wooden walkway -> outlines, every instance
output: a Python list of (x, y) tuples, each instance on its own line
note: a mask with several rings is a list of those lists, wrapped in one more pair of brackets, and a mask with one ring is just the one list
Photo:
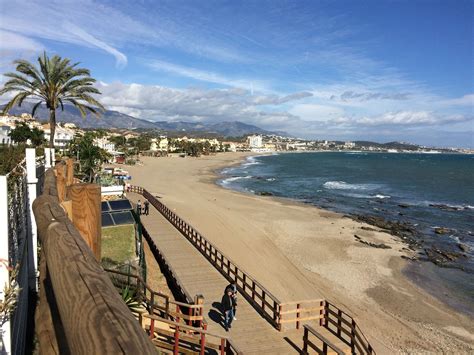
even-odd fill
[[(142, 222), (158, 248), (163, 253), (188, 293), (193, 296), (199, 294), (203, 295), (205, 300), (204, 307), (209, 331), (218, 334), (229, 336), (241, 351), (245, 354), (294, 354), (299, 351), (289, 343), (293, 342), (300, 349), (302, 345), (302, 331), (295, 330), (279, 332), (248, 303), (244, 297), (238, 297), (237, 320), (233, 321), (231, 329), (226, 333), (221, 324), (221, 315), (218, 307), (225, 288), (229, 283), (199, 251), (166, 219), (150, 204), (150, 216), (142, 216)], [(143, 197), (131, 192), (128, 196), (134, 203), (140, 198), (143, 202)]]

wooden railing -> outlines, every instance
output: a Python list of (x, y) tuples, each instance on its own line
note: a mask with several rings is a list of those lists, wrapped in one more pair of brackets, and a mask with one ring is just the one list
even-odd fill
[[(346, 353), (335, 345), (329, 340), (312, 327), (308, 325), (304, 325), (303, 346), (302, 354), (304, 355), (309, 354), (309, 348), (315, 351), (319, 354), (328, 354), (330, 348), (338, 355), (343, 355)], [(311, 335), (314, 337), (310, 338), (310, 336)]]
[(109, 274), (119, 275), (123, 278), (116, 279), (116, 287), (128, 286), (132, 286), (128, 279), (132, 279), (135, 281), (134, 285), (135, 294), (139, 300), (144, 302), (147, 307), (147, 311), (152, 315), (158, 315), (164, 318), (178, 322), (182, 321), (188, 324), (193, 324), (199, 327), (203, 327), (203, 304), (197, 304), (185, 303), (172, 300), (168, 295), (155, 291), (138, 275), (124, 273), (116, 270), (106, 269)]
[[(287, 325), (293, 327), (293, 324), (299, 330), (302, 322), (317, 320), (322, 320), (324, 317), (325, 301), (321, 299), (316, 300), (307, 300), (281, 303), (280, 306), (279, 318), (279, 322), (282, 326)], [(321, 321), (319, 325), (322, 325)]]
[(149, 319), (150, 323), (149, 330), (149, 337), (156, 346), (167, 349), (172, 350), (173, 354), (188, 353), (198, 353), (202, 355), (211, 351), (221, 354), (242, 354), (242, 352), (232, 343), (228, 337), (218, 335), (211, 333), (204, 329), (193, 327), (152, 315), (144, 315), (142, 320)]
[(247, 273), (211, 243), (189, 224), (172, 211), (146, 190), (137, 186), (131, 186), (129, 191), (141, 194), (174, 226), (195, 246), (228, 281), (236, 283), (238, 290), (261, 315), (269, 321), (272, 325), (281, 330), (281, 325), (279, 322), (279, 307), (280, 301), (270, 292), (254, 278)]
[(59, 200), (55, 174), (52, 168), (45, 173), (43, 194), (34, 201), (33, 208), (41, 244), (39, 298), (36, 316), (36, 326), (39, 352), (46, 354), (70, 353), (75, 354), (156, 354), (155, 348), (118, 294), (107, 274), (102, 268), (83, 238), (66, 214)]
[[(252, 304), (255, 309), (280, 331), (286, 326), (299, 329), (303, 322), (319, 320), (319, 325), (326, 328), (350, 347), (353, 353), (364, 354), (375, 354), (375, 352), (353, 318), (328, 301), (320, 299), (282, 303), (262, 285), (225, 255), (189, 224), (172, 211), (146, 190), (137, 186), (131, 186), (129, 191), (141, 194), (199, 250), (230, 282), (235, 282), (240, 293)], [(323, 343), (323, 347), (329, 348), (331, 343), (325, 343), (325, 337), (318, 337)], [(151, 237), (146, 233), (147, 240), (154, 245)], [(306, 342), (310, 340), (305, 336)]]
[(345, 312), (329, 302), (325, 300), (324, 321), (323, 326), (339, 338), (345, 343), (351, 347), (352, 353), (363, 354), (375, 354), (375, 352), (365, 336), (363, 334), (359, 327), (356, 323), (354, 319)]

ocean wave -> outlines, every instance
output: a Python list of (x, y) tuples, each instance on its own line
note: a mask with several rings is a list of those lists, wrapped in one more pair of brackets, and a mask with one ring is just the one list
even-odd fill
[(388, 195), (376, 194), (377, 195), (373, 196), (373, 198), (384, 199), (390, 198), (392, 197)]
[(375, 184), (352, 184), (342, 181), (328, 181), (323, 184), (324, 188), (332, 190), (373, 190), (380, 187), (379, 185)]
[(247, 162), (243, 164), (242, 165), (242, 166), (246, 166), (257, 165), (262, 164), (256, 160), (254, 156), (253, 156), (246, 158)]
[(233, 176), (235, 177), (230, 177), (223, 180), (222, 181), (221, 183), (225, 185), (226, 185), (232, 182), (242, 179), (249, 179), (253, 177), (251, 176)]
[(271, 182), (276, 180), (276, 178), (268, 178), (264, 180)]

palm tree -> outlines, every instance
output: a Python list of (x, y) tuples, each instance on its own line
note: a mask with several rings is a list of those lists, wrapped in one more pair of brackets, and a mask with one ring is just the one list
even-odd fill
[(50, 58), (44, 52), (43, 56), (38, 57), (39, 69), (27, 60), (15, 60), (16, 72), (3, 74), (9, 79), (0, 91), (0, 95), (10, 92), (16, 92), (16, 94), (5, 106), (2, 112), (6, 113), (16, 105), (20, 106), (26, 98), (40, 100), (33, 106), (32, 113), (32, 117), (43, 102), (49, 110), (50, 136), (49, 148), (54, 148), (54, 139), (56, 124), (56, 110), (59, 106), (64, 111), (64, 103), (68, 102), (74, 105), (80, 112), (84, 118), (88, 111), (98, 116), (105, 109), (91, 94), (101, 94), (99, 90), (93, 86), (96, 80), (90, 76), (90, 70), (77, 67), (79, 63), (71, 64), (70, 60), (66, 58), (62, 58), (56, 55)]

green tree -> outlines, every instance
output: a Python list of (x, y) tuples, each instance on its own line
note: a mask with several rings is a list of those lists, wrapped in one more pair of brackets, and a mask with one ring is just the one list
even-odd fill
[(30, 137), (30, 138), (32, 145), (36, 147), (42, 145), (45, 141), (44, 132), (36, 127), (35, 126), (32, 130), (31, 128)]
[(70, 154), (78, 159), (80, 166), (80, 172), (85, 175), (91, 184), (94, 180), (94, 175), (100, 168), (101, 164), (107, 160), (109, 156), (107, 152), (94, 144), (95, 135), (91, 132), (87, 132), (82, 136), (77, 136), (71, 141), (69, 149)]
[(19, 143), (26, 143), (29, 138), (30, 140), (31, 134), (31, 130), (29, 126), (24, 122), (20, 122), (16, 121), (15, 126), (15, 128), (10, 131), (8, 135), (14, 142)]
[(20, 106), (26, 98), (38, 100), (33, 107), (32, 112), (33, 117), (40, 104), (44, 103), (49, 111), (49, 120), (51, 132), (49, 146), (53, 149), (56, 124), (56, 109), (60, 107), (64, 111), (64, 103), (69, 102), (78, 109), (84, 118), (89, 111), (99, 117), (101, 111), (105, 110), (101, 103), (94, 98), (93, 94), (100, 94), (99, 90), (93, 86), (96, 80), (91, 77), (89, 69), (78, 68), (79, 63), (71, 64), (70, 60), (56, 55), (50, 58), (44, 52), (43, 56), (38, 57), (39, 68), (25, 60), (15, 60), (16, 72), (7, 73), (3, 75), (9, 79), (0, 91), (0, 95), (11, 92), (17, 93), (4, 107), (3, 112), (6, 113), (16, 105)]
[(10, 131), (9, 135), (12, 140), (17, 143), (26, 143), (29, 139), (32, 145), (36, 147), (42, 145), (45, 140), (44, 136), (44, 132), (36, 127), (32, 129), (24, 122), (19, 122), (17, 121), (14, 129)]

